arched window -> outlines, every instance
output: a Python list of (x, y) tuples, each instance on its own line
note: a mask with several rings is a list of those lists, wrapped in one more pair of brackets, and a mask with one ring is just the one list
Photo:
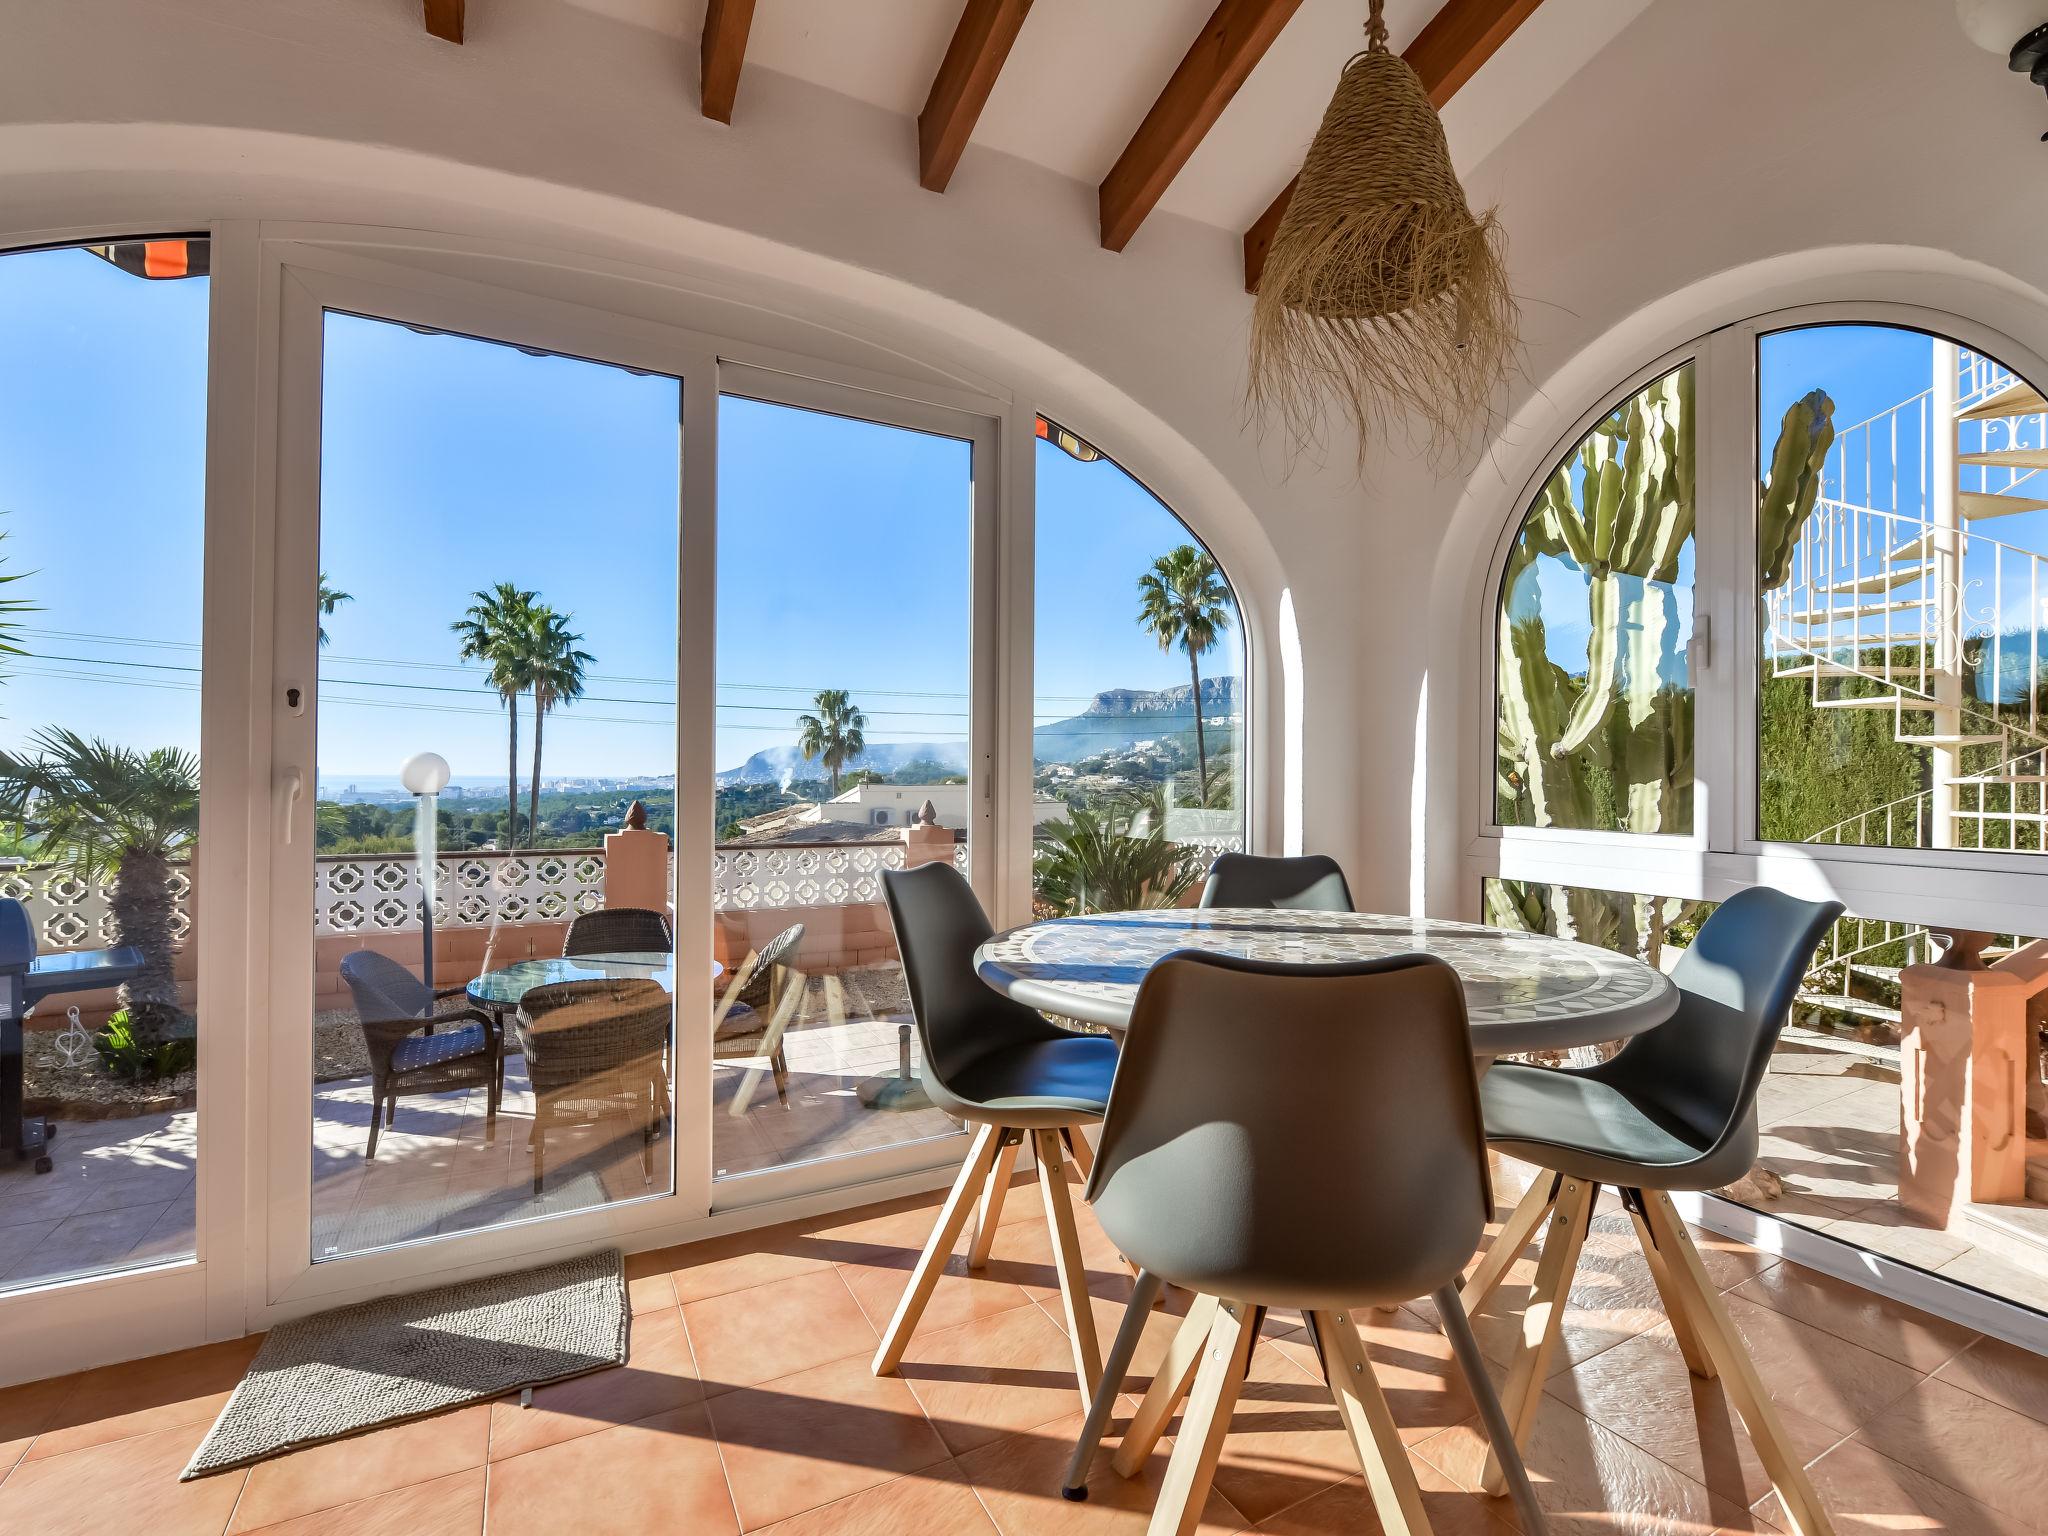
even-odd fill
[(1217, 851), (1243, 848), (1246, 828), (1245, 641), (1241, 611), (1227, 576), (1206, 546), (1164, 503), (1099, 449), (1067, 428), (1042, 417), (1037, 421), (1037, 532), (1034, 733), (1035, 900), (1042, 910), (1074, 911), (1169, 905), (1187, 900)]

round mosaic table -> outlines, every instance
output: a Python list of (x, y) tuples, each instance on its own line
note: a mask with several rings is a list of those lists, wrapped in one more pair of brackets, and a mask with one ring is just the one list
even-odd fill
[(1371, 914), (1215, 908), (1137, 911), (1064, 918), (1012, 929), (987, 941), (976, 951), (976, 971), (989, 986), (1036, 1009), (1121, 1030), (1126, 1024), (1140, 984), (1152, 964), (1173, 950), (1193, 949), (1282, 962), (1331, 963), (1420, 951), (1440, 957), (1457, 971), (1464, 987), (1476, 1054), (1492, 1056), (1601, 1043), (1641, 1033), (1666, 1019), (1677, 1007), (1678, 991), (1665, 975), (1638, 960), (1585, 944), (1464, 923)]
[[(560, 982), (614, 978), (639, 978), (655, 980), (672, 995), (674, 987), (673, 955), (661, 952), (626, 952), (532, 959), (483, 973), (466, 985), (469, 1002), (501, 1012), (516, 1007), (525, 993), (533, 987)], [(722, 967), (714, 960), (712, 967), (713, 978), (722, 973)]]

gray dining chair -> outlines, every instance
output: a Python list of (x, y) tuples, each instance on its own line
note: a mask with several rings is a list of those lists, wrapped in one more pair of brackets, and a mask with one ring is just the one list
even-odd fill
[[(1832, 1529), (1671, 1198), (1672, 1192), (1713, 1190), (1747, 1174), (1757, 1155), (1756, 1093), (1802, 977), (1822, 937), (1844, 909), (1838, 902), (1809, 902), (1767, 888), (1750, 888), (1719, 904), (1671, 969), (1680, 1002), (1672, 1018), (1629, 1042), (1609, 1061), (1582, 1070), (1498, 1063), (1481, 1084), (1486, 1134), (1493, 1148), (1543, 1169), (1463, 1289), (1468, 1310), (1479, 1310), (1541, 1227), (1544, 1241), (1503, 1401), (1515, 1436), (1525, 1437), (1535, 1416), (1555, 1349), (1573, 1276), (1601, 1185), (1615, 1187), (1629, 1213), (1678, 1345), (1694, 1376), (1720, 1377), (1796, 1530), (1806, 1536)], [(1488, 1462), (1488, 1486), (1498, 1491), (1498, 1467)]]
[(1329, 856), (1269, 857), (1224, 852), (1212, 864), (1199, 901), (1202, 908), (1274, 908), (1338, 912), (1353, 912), (1353, 900), (1340, 865)]
[(1032, 1142), (1051, 1235), (1055, 1269), (1084, 1409), (1101, 1374), (1101, 1359), (1066, 1171), (1069, 1156), (1086, 1172), (1091, 1156), (1081, 1126), (1100, 1119), (1117, 1065), (1117, 1047), (1105, 1037), (1071, 1033), (986, 986), (975, 972), (974, 953), (994, 932), (969, 883), (947, 862), (882, 874), (922, 1054), (922, 1082), (935, 1107), (975, 1128), (969, 1151), (873, 1358), (875, 1375), (896, 1370), (931, 1294), (971, 1214), (979, 1218), (966, 1260), (970, 1269), (984, 1268), (1019, 1151), (1027, 1136)]
[(1182, 950), (1159, 961), (1146, 976), (1134, 1006), (1087, 1193), (1104, 1233), (1141, 1272), (1062, 1491), (1081, 1498), (1097, 1441), (1162, 1281), (1197, 1293), (1121, 1442), (1113, 1464), (1127, 1478), (1142, 1468), (1183, 1397), (1188, 1398), (1151, 1530), (1184, 1533), (1198, 1521), (1266, 1309), (1299, 1309), (1387, 1532), (1428, 1532), (1412, 1467), (1352, 1317), (1352, 1309), (1431, 1296), (1491, 1440), (1501, 1451), (1523, 1531), (1538, 1536), (1545, 1529), (1455, 1285), (1486, 1226), (1492, 1201), (1463, 988), (1450, 965), (1420, 953), (1342, 964), (1293, 965)]

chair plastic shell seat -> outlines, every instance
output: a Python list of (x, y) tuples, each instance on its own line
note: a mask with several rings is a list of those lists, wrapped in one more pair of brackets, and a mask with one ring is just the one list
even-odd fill
[(951, 1099), (956, 1113), (966, 1120), (1030, 1129), (1067, 1125), (1083, 1118), (1099, 1118), (1106, 1105), (1119, 1054), (1114, 1043), (1106, 1037), (1077, 1035), (1071, 1037), (1007, 1046), (992, 1050), (953, 1074)]
[(1709, 1146), (1657, 1122), (1619, 1089), (1585, 1073), (1506, 1063), (1496, 1065), (1480, 1083), (1481, 1099), (1489, 1143), (1502, 1153), (1572, 1176), (1612, 1185), (1679, 1191), (1710, 1190), (1740, 1178), (1753, 1160), (1756, 1146), (1753, 1114), (1746, 1125)]

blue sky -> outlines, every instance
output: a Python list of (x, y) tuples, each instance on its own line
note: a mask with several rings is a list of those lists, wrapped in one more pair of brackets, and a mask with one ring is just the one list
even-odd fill
[[(321, 674), (320, 783), (378, 782), (416, 750), (441, 751), (462, 780), (503, 782), (504, 713), (448, 630), (476, 588), (512, 580), (569, 614), (594, 662), (585, 701), (549, 716), (546, 776), (659, 774), (672, 771), (680, 384), (673, 380), (345, 315), (329, 316), (324, 390), (321, 562), (331, 583), (354, 597), (330, 618)], [(8, 569), (35, 573), (15, 590), (38, 603), (29, 649), (0, 692), (0, 744), (51, 721), (139, 746), (197, 746), (207, 282), (141, 282), (78, 250), (0, 257), (0, 507)], [(964, 442), (729, 397), (721, 407), (717, 764), (723, 768), (792, 737), (794, 716), (819, 687), (850, 688), (876, 741), (957, 739), (965, 733), (972, 459)], [(1137, 573), (1186, 534), (1166, 509), (1110, 461), (1086, 465), (1039, 444), (1038, 719), (1077, 714), (1098, 689), (1184, 683), (1186, 658), (1163, 653), (1134, 626)], [(1236, 633), (1203, 660), (1205, 676), (1241, 673)], [(531, 712), (522, 708), (522, 774), (530, 754)]]

